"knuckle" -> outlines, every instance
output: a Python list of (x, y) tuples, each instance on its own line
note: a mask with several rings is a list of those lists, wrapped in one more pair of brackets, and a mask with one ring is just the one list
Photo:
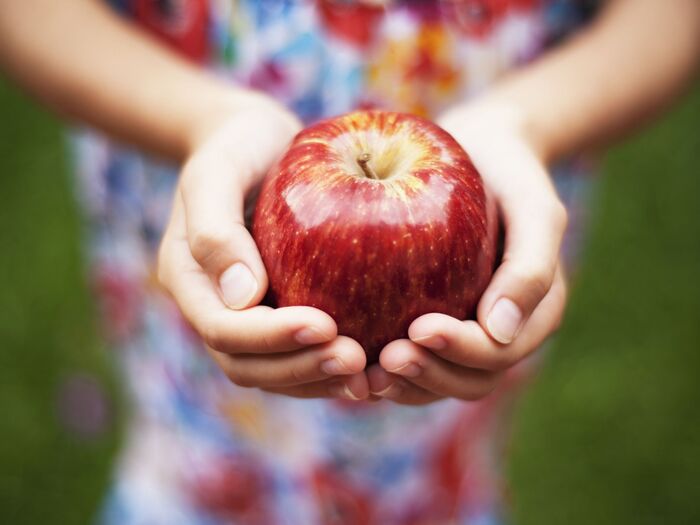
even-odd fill
[(551, 273), (544, 269), (538, 269), (533, 272), (526, 281), (527, 287), (531, 292), (534, 295), (540, 298), (544, 297), (551, 286), (552, 281), (552, 277)]
[(206, 345), (214, 350), (224, 352), (227, 348), (227, 343), (223, 333), (215, 326), (207, 324), (199, 330), (199, 334), (205, 344)]
[(451, 389), (446, 377), (442, 374), (434, 374), (430, 381), (429, 390), (434, 392), (441, 393), (449, 392), (450, 390), (454, 390), (454, 384)]
[(554, 316), (553, 321), (553, 327), (552, 331), (555, 332), (559, 330), (565, 318), (565, 309), (563, 306), (557, 310)]
[(159, 285), (165, 288), (169, 287), (168, 286), (168, 281), (166, 267), (164, 260), (163, 252), (163, 248), (161, 248), (158, 255), (156, 265), (156, 278)]
[(568, 222), (568, 212), (564, 204), (557, 197), (552, 204), (551, 211), (551, 215), (553, 223), (562, 231), (566, 229)]
[(307, 376), (306, 371), (299, 366), (292, 366), (289, 371), (290, 379), (294, 384), (300, 384), (305, 382)]
[(521, 351), (516, 346), (517, 342), (510, 345), (507, 345), (499, 349), (496, 355), (493, 356), (488, 367), (484, 367), (484, 373), (489, 374), (500, 373), (509, 369), (519, 363), (523, 356)]
[(274, 344), (270, 336), (270, 334), (266, 333), (262, 333), (259, 338), (257, 346), (260, 351), (264, 353), (274, 353), (276, 349)]
[(498, 386), (499, 382), (499, 376), (494, 374), (484, 381), (482, 388), (481, 395), (482, 393), (482, 398), (487, 396), (491, 394), (495, 391)]
[(211, 229), (195, 231), (190, 238), (190, 248), (193, 256), (201, 265), (206, 266), (207, 262), (211, 260), (215, 254), (219, 251), (226, 245), (229, 238), (225, 231)]
[(543, 266), (539, 266), (530, 269), (527, 273), (525, 279), (526, 288), (530, 293), (531, 295), (541, 299), (545, 296), (552, 286), (554, 275), (554, 269)]
[(560, 303), (565, 304), (568, 297), (568, 283), (566, 279), (561, 275), (556, 275), (556, 282), (557, 298)]
[(229, 380), (233, 383), (239, 386), (243, 386), (241, 384), (241, 378), (239, 373), (235, 367), (228, 367), (225, 372), (226, 375)]
[(528, 296), (540, 299), (544, 297), (551, 287), (553, 279), (553, 270), (547, 268), (543, 266), (538, 266), (532, 265), (531, 267), (519, 269), (514, 271), (514, 276), (523, 286)]
[(234, 237), (235, 235), (237, 239), (241, 238), (237, 236), (243, 235), (247, 236), (251, 234), (243, 222), (235, 221), (230, 224), (233, 231), (232, 234)]
[[(245, 360), (234, 356), (229, 356), (226, 363), (226, 367), (224, 371), (228, 379), (233, 383), (241, 387), (248, 388), (252, 388), (262, 386), (258, 377)], [(273, 386), (271, 385), (263, 385), (266, 386)]]
[(552, 329), (552, 333), (558, 332), (561, 327), (563, 320), (563, 312), (556, 314), (553, 320)]
[(166, 288), (168, 287), (170, 271), (168, 267), (169, 257), (168, 257), (171, 246), (171, 240), (167, 230), (161, 241), (156, 258), (156, 279), (160, 285)]
[(196, 188), (200, 183), (201, 175), (207, 173), (206, 167), (200, 154), (195, 154), (188, 159), (182, 168), (180, 175), (180, 185), (183, 193), (187, 194), (191, 188)]
[(485, 375), (476, 379), (471, 383), (469, 388), (463, 393), (462, 399), (469, 401), (476, 401), (484, 398), (492, 393), (495, 389), (497, 385), (497, 374), (485, 374)]
[(249, 375), (244, 373), (236, 366), (232, 366), (227, 371), (226, 375), (232, 383), (244, 388), (250, 388), (257, 387), (258, 383), (255, 378)]
[(559, 292), (559, 297), (558, 297), (561, 307), (562, 312), (564, 311), (568, 300), (569, 294), (569, 290), (568, 285), (566, 281), (562, 279), (562, 280)]
[(554, 305), (554, 310), (552, 324), (552, 331), (558, 331), (565, 317), (568, 292), (568, 288), (566, 283), (563, 279), (549, 292), (556, 295), (553, 298)]
[(459, 398), (466, 401), (477, 401), (481, 399), (485, 395), (482, 395), (480, 390), (473, 388), (475, 389), (470, 389), (464, 392)]
[(506, 350), (495, 359), (492, 370), (500, 372), (508, 369), (512, 367), (520, 361), (520, 356), (514, 352)]

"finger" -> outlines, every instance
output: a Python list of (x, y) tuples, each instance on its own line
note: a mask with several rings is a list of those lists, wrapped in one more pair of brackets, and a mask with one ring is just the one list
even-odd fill
[(477, 317), (484, 329), (498, 342), (506, 344), (514, 340), (526, 320), (551, 288), (559, 255), (562, 238), (567, 222), (565, 209), (549, 185), (540, 183), (524, 194), (510, 189), (506, 196), (502, 190), (498, 196), (506, 233), (504, 256), (478, 306)]
[(244, 222), (244, 195), (249, 187), (243, 185), (243, 176), (237, 176), (235, 165), (223, 164), (219, 156), (203, 152), (188, 162), (181, 174), (180, 193), (186, 216), (187, 237), (192, 255), (204, 271), (218, 286), (219, 293), (227, 306), (232, 309), (242, 309), (261, 300), (267, 287), (267, 277), (263, 263), (253, 239)]
[(308, 307), (292, 307), (276, 309), (260, 306), (238, 311), (228, 309), (222, 302), (212, 282), (192, 257), (186, 240), (176, 232), (179, 219), (175, 218), (164, 237), (159, 251), (158, 272), (159, 280), (175, 299), (183, 314), (207, 345), (221, 352), (232, 353), (275, 353), (296, 350), (306, 346), (323, 343), (334, 339), (337, 334), (336, 324), (330, 316), (320, 310)]
[(369, 395), (369, 388), (367, 378), (365, 372), (361, 372), (347, 377), (327, 379), (323, 381), (314, 382), (305, 384), (286, 387), (280, 387), (262, 388), (262, 390), (272, 393), (301, 398), (336, 398), (351, 401), (357, 401), (367, 399)]
[(412, 341), (429, 349), (442, 358), (458, 365), (485, 370), (496, 371), (504, 370), (514, 365), (540, 346), (560, 325), (566, 305), (566, 285), (562, 270), (559, 266), (556, 271), (553, 285), (527, 321), (515, 341), (508, 345), (503, 345), (492, 339), (476, 321), (463, 321), (441, 314), (427, 314), (415, 320), (409, 328), (408, 333)]
[(204, 143), (184, 167), (179, 188), (187, 218), (187, 236), (194, 258), (217, 285), (226, 305), (233, 309), (242, 309), (261, 300), (267, 287), (267, 276), (259, 253), (244, 221), (245, 196), (261, 179), (276, 159), (281, 155), (291, 139), (300, 128), (300, 124), (294, 117), (278, 108), (257, 105), (247, 109), (242, 109)]
[(350, 338), (341, 336), (327, 343), (308, 347), (298, 351), (272, 354), (243, 354), (231, 355), (208, 349), (211, 356), (233, 383), (244, 387), (284, 387), (320, 381), (331, 376), (356, 374), (364, 369), (366, 362), (365, 354), (361, 346)]
[(409, 405), (424, 405), (444, 398), (432, 392), (430, 392), (408, 382), (399, 376), (394, 375), (387, 372), (378, 365), (374, 365), (367, 370), (370, 387), (370, 391), (373, 398), (389, 400), (398, 404)]
[(498, 375), (492, 372), (460, 366), (439, 357), (430, 351), (406, 339), (391, 342), (381, 351), (379, 359), (381, 367), (388, 372), (403, 377), (406, 381), (427, 391), (445, 397), (452, 397), (465, 400), (475, 400), (480, 399), (492, 392), (496, 385)]

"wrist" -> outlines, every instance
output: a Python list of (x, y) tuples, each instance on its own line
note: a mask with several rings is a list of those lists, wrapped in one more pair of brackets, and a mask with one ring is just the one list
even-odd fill
[(258, 112), (268, 118), (279, 119), (282, 124), (293, 126), (298, 125), (298, 120), (292, 113), (279, 103), (265, 94), (250, 90), (225, 88), (216, 97), (212, 97), (210, 106), (200, 113), (186, 132), (185, 141), (186, 156), (190, 156), (218, 129), (237, 115), (250, 112)]
[(544, 135), (539, 131), (536, 120), (523, 106), (497, 93), (491, 93), (453, 108), (441, 116), (438, 122), (459, 139), (464, 140), (468, 143), (477, 141), (482, 142), (488, 141), (492, 137), (496, 139), (505, 135), (515, 137), (527, 147), (545, 165), (551, 162), (554, 157), (554, 149)]

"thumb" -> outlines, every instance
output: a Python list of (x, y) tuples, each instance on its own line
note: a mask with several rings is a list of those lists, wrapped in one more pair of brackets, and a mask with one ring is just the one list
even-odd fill
[(187, 240), (193, 257), (216, 285), (224, 303), (231, 309), (243, 309), (260, 302), (264, 296), (268, 283), (264, 266), (254, 241), (244, 223), (244, 205), (245, 195), (254, 178), (236, 173), (236, 165), (240, 170), (249, 171), (250, 167), (237, 163), (229, 155), (225, 158), (205, 152), (194, 157), (183, 168), (179, 189), (184, 204), (187, 226)]
[(552, 286), (559, 256), (561, 242), (566, 223), (566, 211), (554, 193), (545, 192), (542, 198), (528, 200), (521, 198), (501, 201), (506, 237), (503, 260), (479, 303), (477, 315), (480, 323), (491, 336), (500, 343), (507, 344), (514, 340), (524, 323)]

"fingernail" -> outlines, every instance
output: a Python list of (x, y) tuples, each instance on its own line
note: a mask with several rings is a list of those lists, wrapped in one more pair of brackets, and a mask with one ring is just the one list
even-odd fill
[(258, 285), (252, 273), (244, 263), (237, 262), (227, 269), (221, 276), (219, 280), (220, 287), (224, 301), (229, 308), (234, 309), (241, 309), (248, 305), (250, 301), (257, 292)]
[(413, 340), (415, 343), (428, 348), (436, 350), (441, 350), (447, 347), (447, 342), (445, 338), (441, 336), (437, 335), (430, 335), (414, 339)]
[(418, 377), (422, 373), (422, 369), (417, 363), (409, 362), (395, 369), (389, 371), (389, 372), (407, 377)]
[(350, 371), (341, 360), (337, 358), (332, 358), (327, 360), (326, 360), (321, 363), (321, 370), (325, 373), (329, 375), (337, 375), (346, 374)]
[(329, 341), (330, 337), (313, 327), (308, 327), (298, 330), (294, 336), (296, 341), (300, 344), (305, 345), (313, 345), (318, 344)]
[(396, 383), (392, 383), (392, 384), (382, 390), (378, 392), (371, 392), (375, 395), (384, 398), (394, 398), (400, 395), (402, 388), (400, 384)]
[(329, 387), (329, 391), (333, 396), (348, 400), (355, 401), (360, 401), (360, 397), (355, 396), (346, 383), (342, 385), (334, 385)]
[(501, 298), (496, 303), (489, 314), (486, 322), (487, 328), (492, 337), (501, 343), (506, 344), (511, 342), (514, 338), (520, 326), (522, 319), (522, 314), (519, 308), (514, 302), (507, 298)]

